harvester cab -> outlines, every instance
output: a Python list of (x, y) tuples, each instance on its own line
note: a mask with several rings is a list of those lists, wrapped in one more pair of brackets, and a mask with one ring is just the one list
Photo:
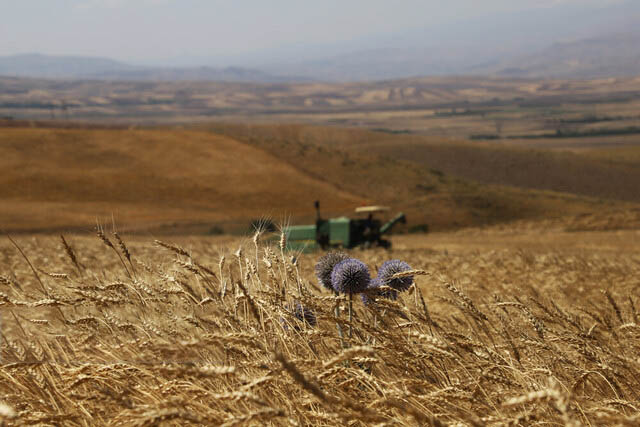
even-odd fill
[(358, 217), (353, 219), (345, 216), (341, 217), (325, 219), (321, 216), (319, 202), (315, 201), (316, 213), (316, 224), (310, 225), (289, 226), (284, 230), (287, 235), (287, 248), (294, 250), (313, 250), (319, 248), (326, 249), (334, 247), (350, 248), (359, 247), (365, 248), (376, 247), (391, 248), (391, 242), (382, 237), (390, 232), (394, 225), (398, 223), (406, 223), (406, 217), (402, 212), (384, 224), (374, 216), (389, 211), (389, 207), (379, 206), (367, 206), (356, 208), (355, 212)]

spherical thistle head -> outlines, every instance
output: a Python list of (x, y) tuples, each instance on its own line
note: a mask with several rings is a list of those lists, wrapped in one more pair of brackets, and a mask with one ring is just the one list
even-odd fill
[(320, 258), (317, 263), (315, 269), (316, 275), (318, 279), (320, 284), (324, 287), (329, 290), (334, 291), (331, 280), (331, 275), (335, 265), (344, 260), (348, 259), (350, 257), (348, 255), (342, 252), (329, 252)]
[(394, 290), (387, 289), (383, 290), (379, 288), (382, 286), (385, 286), (378, 277), (372, 279), (369, 286), (366, 291), (361, 294), (361, 299), (364, 304), (367, 305), (374, 302), (378, 298), (384, 298), (393, 300), (397, 300), (398, 292)]
[(398, 273), (410, 270), (412, 270), (408, 263), (400, 260), (390, 260), (384, 262), (379, 269), (377, 278), (380, 280), (381, 285), (385, 285), (400, 291), (407, 291), (413, 283), (413, 276), (409, 276), (400, 278), (393, 278), (392, 276)]
[(369, 270), (366, 264), (359, 260), (352, 258), (351, 258), (338, 262), (334, 267), (331, 276), (331, 281), (333, 289), (338, 293), (351, 294), (355, 294), (363, 292), (369, 285), (371, 281)]

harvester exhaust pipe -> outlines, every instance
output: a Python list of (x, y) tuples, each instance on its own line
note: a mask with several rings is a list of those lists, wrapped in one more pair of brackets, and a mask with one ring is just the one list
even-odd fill
[(315, 201), (316, 216), (316, 241), (323, 250), (327, 248), (329, 245), (330, 238), (328, 228), (326, 227), (327, 221), (322, 219), (320, 212), (320, 205), (319, 201)]

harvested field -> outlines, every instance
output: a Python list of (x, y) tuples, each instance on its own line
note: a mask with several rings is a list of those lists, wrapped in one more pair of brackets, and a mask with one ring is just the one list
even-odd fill
[[(524, 225), (511, 233), (494, 229), (394, 238), (394, 251), (355, 251), (350, 254), (363, 260), (374, 274), (384, 260), (396, 257), (429, 274), (414, 276), (417, 286), (401, 294), (397, 301), (381, 299), (365, 307), (356, 296), (350, 321), (347, 297), (336, 297), (318, 286), (313, 269), (319, 254), (305, 254), (293, 259), (261, 236), (255, 239), (209, 238), (176, 238), (176, 244), (114, 236), (66, 236), (67, 247), (58, 236), (24, 236), (0, 241), (0, 302), (2, 321), (0, 416), (5, 424), (124, 425), (539, 425), (638, 425), (640, 401), (640, 328), (637, 314), (640, 285), (640, 242), (637, 231), (560, 233), (532, 229), (520, 238)], [(297, 301), (314, 314), (306, 323), (293, 308)]]

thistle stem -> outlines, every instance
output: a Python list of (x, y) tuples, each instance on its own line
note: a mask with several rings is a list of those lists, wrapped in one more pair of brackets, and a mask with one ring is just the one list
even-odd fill
[(349, 293), (349, 301), (348, 305), (349, 311), (348, 309), (349, 317), (349, 338), (352, 338), (352, 318), (353, 320), (352, 313), (352, 293)]
[[(344, 340), (344, 336), (340, 323), (337, 322), (336, 324), (339, 337), (340, 337), (341, 345), (343, 349), (346, 348), (345, 342)], [(336, 318), (339, 318), (340, 313), (339, 302), (340, 301), (337, 301), (334, 312)], [(338, 295), (336, 292), (336, 296)]]

